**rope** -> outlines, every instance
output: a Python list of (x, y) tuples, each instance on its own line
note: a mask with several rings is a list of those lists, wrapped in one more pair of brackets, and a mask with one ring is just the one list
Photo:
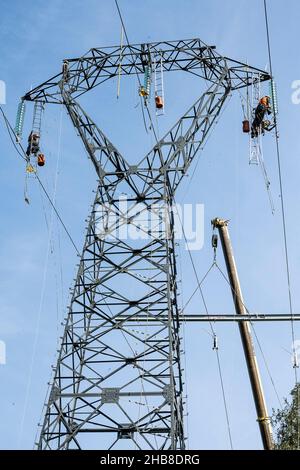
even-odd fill
[[(281, 206), (282, 222), (284, 245), (286, 269), (287, 282), (288, 292), (289, 308), (291, 316), (291, 331), (293, 347), (293, 353), (295, 359), (296, 355), (295, 347), (295, 328), (293, 316), (293, 309), (291, 289), (289, 258), (285, 212), (285, 208), (283, 187), (281, 167), (281, 161), (279, 143), (279, 138), (277, 118), (276, 114), (274, 114), (274, 118), (276, 141), (276, 145), (277, 161), (280, 192)], [(273, 78), (273, 74), (272, 59), (270, 39), (267, 1), (263, 0), (264, 8), (265, 22), (267, 41), (267, 45), (271, 77)], [(300, 438), (299, 413), (297, 413), (297, 449), (300, 449)], [(297, 368), (294, 363), (295, 387), (298, 383), (298, 377)], [(297, 410), (299, 407), (300, 391), (298, 386), (297, 401)]]
[(265, 184), (269, 200), (269, 201), (272, 214), (273, 216), (275, 212), (275, 208), (273, 200), (272, 192), (270, 188), (270, 184), (271, 184), (269, 180), (267, 171), (263, 156), (261, 134), (259, 137), (259, 143), (258, 160), (261, 171)]

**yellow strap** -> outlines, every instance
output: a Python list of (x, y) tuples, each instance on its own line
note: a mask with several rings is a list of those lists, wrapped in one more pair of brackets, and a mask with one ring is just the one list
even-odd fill
[(270, 417), (260, 417), (256, 419), (258, 420), (256, 421), (260, 422), (269, 421), (270, 419)]
[(36, 170), (30, 163), (28, 164), (27, 164), (26, 168), (26, 172), (28, 173), (32, 173), (36, 172)]

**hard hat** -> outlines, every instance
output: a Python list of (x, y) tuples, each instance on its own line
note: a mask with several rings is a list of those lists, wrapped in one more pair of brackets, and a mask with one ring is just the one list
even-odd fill
[(264, 105), (268, 104), (269, 100), (270, 102), (270, 98), (269, 96), (265, 96), (260, 99), (260, 103)]

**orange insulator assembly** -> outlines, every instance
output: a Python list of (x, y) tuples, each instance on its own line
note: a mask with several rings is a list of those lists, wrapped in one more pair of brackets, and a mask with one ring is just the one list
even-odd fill
[(250, 125), (249, 120), (244, 120), (243, 123), (243, 132), (245, 133), (249, 133), (250, 131)]
[(159, 109), (163, 108), (164, 105), (163, 100), (161, 96), (156, 96), (155, 99), (156, 108)]
[(45, 158), (44, 154), (39, 154), (37, 160), (38, 166), (40, 166), (40, 167), (45, 165)]

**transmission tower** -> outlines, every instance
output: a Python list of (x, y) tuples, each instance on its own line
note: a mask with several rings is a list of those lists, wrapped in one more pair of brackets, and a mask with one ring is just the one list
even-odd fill
[[(97, 173), (98, 185), (72, 296), (38, 444), (38, 449), (85, 449), (92, 448), (121, 449), (185, 449), (180, 333), (180, 312), (177, 301), (177, 276), (175, 252), (173, 203), (176, 189), (204, 142), (229, 95), (234, 90), (271, 79), (266, 72), (220, 55), (213, 46), (208, 46), (198, 39), (145, 44), (127, 45), (122, 47), (94, 48), (82, 57), (63, 61), (62, 71), (25, 95), (24, 100), (46, 103), (56, 103), (65, 106)], [(79, 104), (78, 98), (103, 82), (120, 75), (144, 74), (146, 68), (153, 67), (152, 57), (160, 57), (160, 62), (155, 61), (161, 72), (182, 71), (198, 76), (208, 87), (162, 139), (158, 141), (150, 152), (134, 165), (130, 165)], [(155, 224), (144, 229), (140, 222), (141, 216), (153, 211), (154, 205), (157, 216)], [(145, 231), (146, 237), (137, 239), (123, 236), (129, 226)], [(133, 194), (126, 203), (116, 195), (120, 193)]]

